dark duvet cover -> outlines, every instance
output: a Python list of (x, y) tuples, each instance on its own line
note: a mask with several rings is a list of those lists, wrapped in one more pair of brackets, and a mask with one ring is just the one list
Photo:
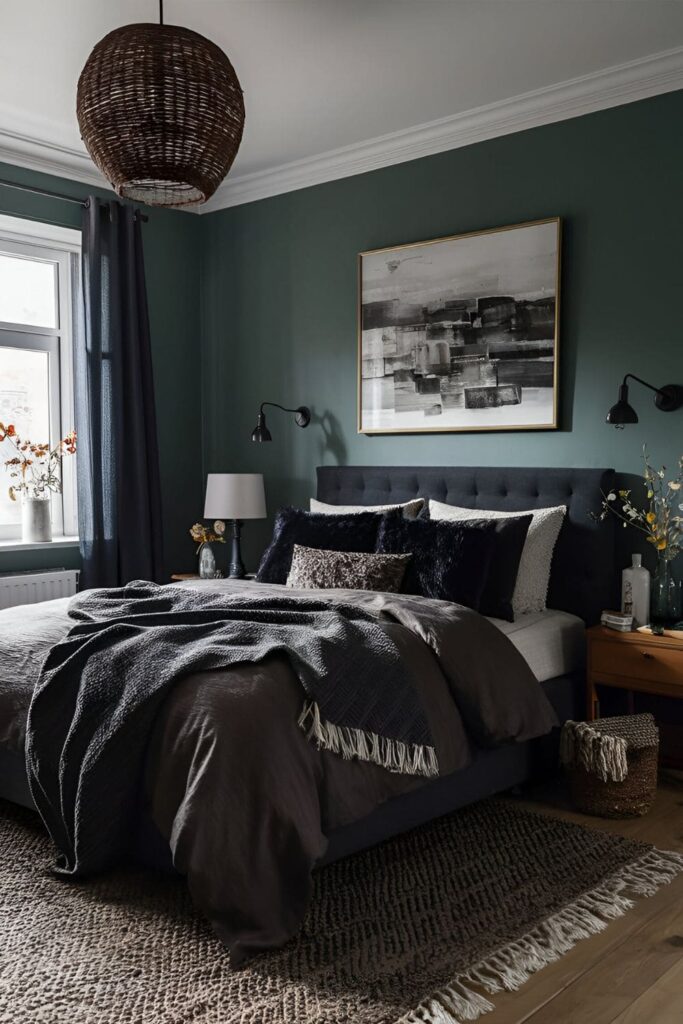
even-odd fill
[[(329, 831), (362, 819), (384, 801), (425, 784), (424, 777), (390, 772), (382, 767), (318, 749), (298, 724), (305, 694), (286, 657), (273, 656), (257, 663), (183, 676), (167, 696), (150, 729), (146, 767), (139, 784), (141, 804), (171, 848), (174, 867), (186, 877), (193, 898), (231, 952), (234, 965), (263, 949), (280, 946), (298, 930), (306, 910), (312, 868), (325, 852)], [(299, 591), (242, 581), (200, 581), (183, 586), (262, 597), (265, 593), (295, 595), (362, 607), (376, 616), (412, 674), (431, 733), (441, 776), (468, 766), (476, 749), (529, 740), (548, 732), (556, 722), (553, 710), (521, 655), (494, 625), (473, 611), (454, 604), (408, 596), (352, 591)], [(19, 752), (23, 751), (29, 704), (44, 656), (72, 627), (66, 600), (0, 612), (0, 746)], [(41, 736), (32, 736), (32, 745), (39, 757)]]

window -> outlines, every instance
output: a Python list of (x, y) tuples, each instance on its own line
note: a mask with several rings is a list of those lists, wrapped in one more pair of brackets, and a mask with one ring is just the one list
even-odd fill
[[(80, 250), (80, 232), (0, 215), (0, 422), (14, 424), (19, 435), (35, 442), (49, 441), (52, 446), (74, 427), (72, 332), (72, 278)], [(75, 458), (67, 458), (62, 461), (62, 493), (52, 495), (53, 537), (77, 536)], [(19, 541), (21, 536), (21, 504), (11, 500), (8, 491), (11, 482), (3, 462), (12, 455), (9, 443), (0, 444), (0, 542)]]

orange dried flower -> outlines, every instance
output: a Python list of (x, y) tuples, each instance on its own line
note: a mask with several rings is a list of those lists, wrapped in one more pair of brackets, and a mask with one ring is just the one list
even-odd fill
[(16, 500), (17, 493), (24, 493), (30, 496), (37, 494), (43, 495), (50, 491), (59, 493), (61, 489), (61, 479), (59, 473), (59, 466), (63, 458), (68, 454), (76, 454), (76, 431), (70, 432), (52, 448), (49, 442), (37, 443), (19, 437), (13, 424), (5, 425), (0, 422), (0, 442), (8, 440), (17, 454), (10, 459), (5, 460), (5, 465), (14, 469), (10, 474), (11, 479), (21, 476), (21, 483), (10, 488), (10, 498)]

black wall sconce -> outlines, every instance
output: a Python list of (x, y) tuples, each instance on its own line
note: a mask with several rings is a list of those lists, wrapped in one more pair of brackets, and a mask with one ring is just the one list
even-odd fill
[(619, 388), (619, 395), (617, 403), (610, 408), (605, 421), (621, 430), (627, 424), (634, 424), (638, 422), (638, 416), (635, 410), (629, 403), (629, 390), (627, 382), (629, 379), (637, 381), (647, 388), (655, 392), (655, 405), (660, 411), (669, 412), (677, 410), (683, 406), (683, 386), (671, 384), (658, 388), (646, 382), (633, 374), (626, 374)]
[(267, 426), (264, 410), (264, 406), (270, 406), (278, 408), (284, 411), (294, 413), (297, 425), (304, 428), (309, 425), (311, 418), (311, 414), (308, 407), (302, 406), (292, 409), (281, 406), (277, 403), (269, 402), (265, 402), (261, 404), (256, 425), (251, 437), (252, 441), (259, 442), (269, 442), (273, 439)]

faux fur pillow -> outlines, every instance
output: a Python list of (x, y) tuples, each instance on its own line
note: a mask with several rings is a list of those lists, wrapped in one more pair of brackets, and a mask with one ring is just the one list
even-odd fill
[(403, 503), (371, 506), (339, 505), (333, 505), (318, 501), (318, 499), (310, 498), (310, 511), (322, 514), (353, 514), (369, 512), (387, 512), (400, 509), (406, 519), (416, 519), (425, 505), (424, 499), (420, 498)]
[[(521, 558), (532, 516), (527, 515), (493, 520), (496, 525), (494, 550), (480, 603), (479, 611), (484, 615), (514, 622), (514, 613), (512, 604)], [(430, 518), (428, 506), (420, 518)]]
[(465, 523), (452, 523), (426, 519), (406, 520), (397, 512), (385, 514), (378, 536), (377, 551), (381, 553), (412, 553), (413, 557), (406, 569), (402, 591), (427, 597), (456, 602), (478, 611), (495, 545), (495, 524), (487, 521), (473, 521)]
[(380, 513), (367, 513), (351, 515), (327, 515), (310, 513), (296, 508), (286, 507), (279, 510), (276, 516), (272, 538), (262, 557), (256, 576), (258, 582), (285, 584), (290, 570), (294, 545), (298, 544), (311, 548), (355, 552), (375, 552), (377, 534), (382, 517)]
[(411, 559), (411, 554), (374, 554), (323, 550), (304, 547), (295, 543), (290, 571), (287, 580), (287, 586), (306, 589), (359, 589), (386, 592), (398, 592), (408, 563)]
[(474, 520), (496, 520), (527, 515), (532, 517), (520, 561), (512, 602), (514, 616), (545, 610), (554, 548), (566, 513), (566, 506), (511, 512), (463, 508), (429, 500), (429, 512), (431, 519), (463, 522)]

